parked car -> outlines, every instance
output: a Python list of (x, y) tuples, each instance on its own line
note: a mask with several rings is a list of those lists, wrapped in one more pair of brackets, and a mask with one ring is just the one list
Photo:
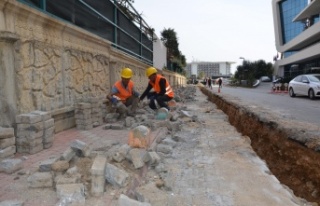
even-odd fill
[(261, 82), (269, 82), (272, 80), (267, 76), (263, 76), (260, 78)]
[(296, 77), (289, 82), (289, 94), (291, 97), (295, 97), (296, 95), (300, 95), (307, 96), (311, 99), (313, 99), (320, 96), (320, 74), (303, 74), (305, 75), (300, 75)]

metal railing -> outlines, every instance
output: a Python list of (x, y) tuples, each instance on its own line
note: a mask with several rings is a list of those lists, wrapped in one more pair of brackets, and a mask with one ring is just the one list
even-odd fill
[(118, 49), (134, 57), (139, 59), (148, 64), (153, 65), (153, 30), (146, 23), (130, 3), (126, 1), (127, 7), (118, 4), (116, 0), (46, 0), (17, 0), (57, 18), (63, 21), (66, 21), (81, 28), (90, 32), (111, 42), (113, 47)]

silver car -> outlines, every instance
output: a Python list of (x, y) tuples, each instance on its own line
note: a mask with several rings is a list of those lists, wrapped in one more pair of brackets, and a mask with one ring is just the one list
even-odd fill
[(299, 75), (289, 82), (289, 94), (291, 97), (295, 97), (296, 95), (300, 95), (307, 96), (311, 99), (313, 99), (320, 96), (320, 74), (305, 74), (303, 75)]

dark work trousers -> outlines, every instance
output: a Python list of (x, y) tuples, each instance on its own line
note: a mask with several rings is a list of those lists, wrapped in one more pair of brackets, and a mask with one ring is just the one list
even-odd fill
[(154, 110), (158, 109), (155, 102), (156, 100), (157, 102), (160, 107), (164, 107), (168, 109), (169, 111), (170, 109), (167, 103), (167, 102), (171, 100), (172, 98), (166, 95), (158, 95), (157, 93), (153, 92), (152, 92), (148, 94), (147, 97), (150, 101), (149, 103), (149, 107)]

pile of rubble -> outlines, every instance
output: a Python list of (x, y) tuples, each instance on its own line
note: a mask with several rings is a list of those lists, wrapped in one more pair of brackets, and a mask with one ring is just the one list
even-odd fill
[[(121, 144), (117, 142), (110, 143), (106, 150), (96, 149), (79, 140), (71, 142), (70, 146), (61, 156), (55, 157), (42, 161), (39, 165), (38, 171), (30, 175), (27, 180), (29, 188), (50, 188), (55, 189), (59, 201), (58, 205), (62, 206), (69, 205), (86, 205), (86, 199), (93, 197), (102, 196), (106, 190), (110, 193), (113, 190), (123, 191), (116, 197), (119, 205), (150, 205), (147, 200), (143, 195), (143, 190), (154, 191), (158, 193), (171, 189), (161, 177), (161, 173), (165, 173), (165, 167), (163, 160), (169, 157), (174, 147), (178, 145), (182, 138), (175, 134), (180, 130), (181, 125), (186, 121), (197, 121), (197, 117), (188, 114), (186, 107), (182, 103), (195, 100), (196, 87), (189, 87), (183, 87), (175, 89), (175, 98), (171, 105), (171, 110), (160, 109), (156, 111), (151, 110), (146, 104), (141, 105), (134, 118), (130, 116), (119, 119), (118, 115), (112, 111), (112, 108), (108, 110), (106, 115), (104, 129), (123, 130), (129, 130), (128, 144)], [(9, 163), (5, 161), (0, 162), (0, 171), (10, 173), (16, 172), (22, 168), (22, 160), (11, 159)], [(83, 116), (82, 127), (88, 127), (84, 117), (87, 113), (82, 109), (93, 109), (88, 105), (78, 104), (77, 108)], [(153, 136), (151, 132), (160, 128), (164, 131), (162, 136)], [(146, 172), (152, 173), (152, 181), (146, 178)], [(9, 138), (10, 134), (5, 136)], [(137, 176), (141, 179), (139, 182)]]

